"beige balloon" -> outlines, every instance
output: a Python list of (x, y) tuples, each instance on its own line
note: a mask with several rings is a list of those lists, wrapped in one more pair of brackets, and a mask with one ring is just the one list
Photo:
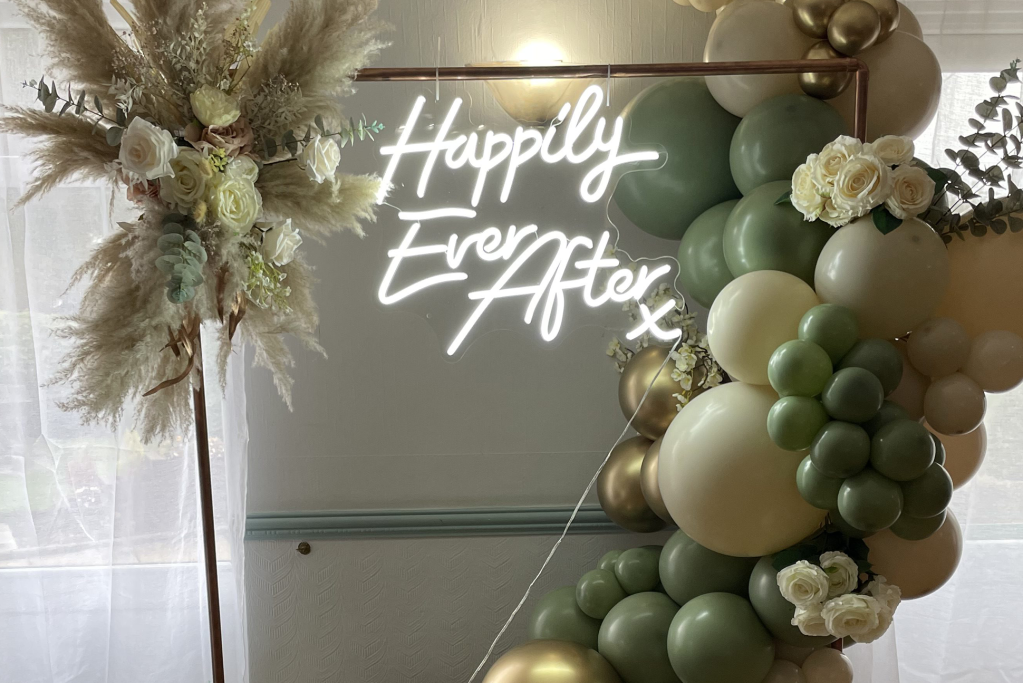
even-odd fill
[(986, 453), (987, 441), (986, 427), (983, 423), (977, 428), (965, 434), (952, 436), (939, 433), (925, 422), (925, 426), (938, 437), (945, 449), (946, 459), (943, 466), (950, 476), (956, 490), (971, 480), (981, 467)]
[(775, 649), (775, 658), (791, 662), (799, 666), (803, 664), (809, 655), (814, 652), (815, 648), (804, 648), (791, 645), (778, 639), (774, 639)]
[(964, 366), (970, 353), (971, 341), (964, 328), (952, 318), (931, 318), (915, 328), (908, 339), (907, 350), (912, 365), (923, 374), (933, 378), (939, 378), (952, 374)]
[(755, 271), (740, 276), (725, 286), (714, 301), (709, 314), (707, 332), (711, 351), (721, 367), (734, 379), (751, 384), (765, 385), (769, 383), (767, 372), (768, 361), (779, 345), (797, 337), (799, 321), (808, 310), (820, 303), (813, 290), (802, 280), (790, 274), (778, 271)]
[(996, 330), (979, 335), (972, 343), (962, 372), (975, 381), (986, 393), (997, 393), (1010, 391), (1023, 382), (1023, 338), (1012, 332), (1005, 330)]
[[(720, 12), (710, 30), (704, 53), (705, 62), (799, 59), (815, 40), (802, 33), (794, 23), (791, 10), (785, 6), (771, 2), (731, 3)], [(755, 106), (768, 99), (784, 94), (797, 94), (801, 92), (796, 74), (780, 75), (744, 75), (707, 77), (707, 86), (714, 97), (723, 108), (737, 116), (743, 117)]]
[(895, 230), (885, 235), (878, 231), (869, 215), (840, 228), (825, 245), (818, 259), (815, 274), (815, 290), (822, 301), (847, 306), (857, 315), (860, 336), (890, 339), (902, 336), (931, 316), (941, 300), (949, 280), (948, 254), (941, 239), (929, 225), (916, 218), (907, 219)]
[(937, 531), (926, 539), (919, 541), (905, 541), (886, 529), (865, 539), (869, 552), (868, 558), (874, 571), (901, 589), (903, 599), (919, 598), (935, 592), (949, 580), (958, 566), (962, 554), (963, 540), (961, 528), (953, 512), (948, 509), (945, 521)]
[(677, 400), (673, 395), (682, 392), (682, 386), (670, 377), (675, 364), (669, 360), (665, 363), (671, 351), (670, 347), (648, 346), (635, 354), (627, 363), (621, 374), (618, 390), (619, 404), (626, 419), (633, 418), (632, 427), (642, 435), (652, 440), (661, 437), (677, 413)]
[(621, 679), (610, 664), (597, 652), (573, 642), (553, 640), (534, 640), (514, 647), (496, 661), (483, 679), (483, 683), (621, 683)]
[(828, 27), (828, 40), (837, 51), (848, 56), (855, 56), (874, 45), (877, 40), (881, 30), (881, 19), (876, 9), (869, 3), (862, 0), (851, 0), (839, 8), (831, 18)]
[(689, 0), (674, 0), (675, 3), (681, 6), (691, 6), (691, 4)]
[(986, 396), (980, 386), (974, 381), (962, 373), (955, 373), (932, 381), (925, 394), (924, 403), (924, 414), (927, 421), (936, 431), (942, 434), (954, 435), (965, 434), (979, 427), (986, 411)]
[(894, 392), (886, 398), (896, 403), (905, 409), (911, 418), (915, 420), (922, 420), (924, 413), (924, 399), (926, 391), (930, 384), (930, 379), (913, 367), (909, 360), (906, 341), (891, 341), (900, 353), (903, 360), (903, 372), (900, 383)]
[(854, 673), (851, 661), (848, 657), (838, 650), (831, 648), (823, 648), (813, 652), (803, 664), (802, 669), (807, 683), (853, 683)]
[(773, 663), (766, 676), (760, 683), (806, 683), (805, 677), (800, 667), (792, 662), (782, 659), (776, 659)]
[(732, 0), (690, 0), (691, 6), (700, 11), (708, 13), (717, 11), (727, 5)]
[(643, 533), (652, 532), (664, 528), (665, 522), (655, 514), (648, 504), (643, 494), (641, 483), (641, 473), (643, 461), (651, 442), (640, 435), (621, 442), (613, 449), (609, 459), (599, 474), (596, 485), (599, 503), (610, 519), (627, 530)]
[[(940, 65), (930, 48), (922, 41), (906, 33), (896, 31), (884, 42), (856, 56), (869, 67), (867, 126), (867, 140), (874, 140), (884, 135), (903, 135), (914, 139), (925, 130), (936, 114), (942, 85)], [(830, 102), (843, 116), (849, 129), (853, 129), (854, 107), (854, 88), (848, 88), (844, 93)]]
[(656, 515), (669, 524), (674, 523), (661, 497), (658, 480), (658, 465), (661, 440), (660, 438), (652, 443), (648, 449), (642, 463), (640, 478), (641, 489), (646, 502)]
[(659, 485), (664, 504), (679, 528), (701, 545), (726, 555), (748, 557), (768, 555), (788, 547), (813, 533), (823, 522), (827, 511), (815, 509), (802, 499), (796, 486), (796, 471), (805, 453), (786, 451), (774, 445), (767, 431), (767, 415), (778, 396), (771, 388), (733, 382), (710, 389), (689, 403), (672, 424), (662, 440), (659, 458)]
[(896, 30), (900, 32), (906, 33), (920, 40), (923, 40), (923, 34), (922, 27), (916, 17), (904, 3), (898, 1), (899, 13), (899, 22)]

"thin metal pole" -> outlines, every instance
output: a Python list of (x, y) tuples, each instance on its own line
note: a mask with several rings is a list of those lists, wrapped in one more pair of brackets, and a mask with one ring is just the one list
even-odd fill
[(854, 82), (855, 91), (854, 96), (854, 134), (861, 142), (866, 142), (867, 128), (867, 112), (869, 77), (869, 70), (867, 66), (861, 63), (860, 66), (855, 73)]

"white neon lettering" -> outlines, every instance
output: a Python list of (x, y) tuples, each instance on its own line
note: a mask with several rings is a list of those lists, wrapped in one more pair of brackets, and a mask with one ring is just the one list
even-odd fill
[(657, 325), (657, 321), (677, 306), (675, 300), (669, 300), (652, 313), (644, 303), (639, 304), (640, 313), (643, 320), (639, 326), (625, 335), (628, 340), (634, 340), (648, 330), (658, 340), (667, 341), (679, 338), (683, 332), (679, 329), (664, 330)]

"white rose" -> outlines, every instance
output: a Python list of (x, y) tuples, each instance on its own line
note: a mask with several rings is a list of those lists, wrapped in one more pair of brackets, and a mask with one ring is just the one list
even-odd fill
[(914, 158), (915, 150), (913, 141), (909, 137), (888, 135), (880, 137), (875, 141), (864, 146), (864, 152), (874, 154), (889, 166), (896, 166), (910, 162)]
[(878, 614), (878, 621), (877, 626), (858, 634), (852, 634), (853, 639), (858, 643), (871, 643), (883, 636), (893, 622), (893, 615), (891, 611), (882, 606)]
[(866, 215), (874, 208), (884, 203), (891, 191), (891, 171), (876, 155), (860, 154), (849, 159), (842, 167), (835, 181), (832, 197), (835, 206), (838, 210), (847, 212), (854, 218)]
[(811, 155), (804, 164), (800, 165), (795, 171), (792, 177), (792, 184), (791, 203), (804, 217), (805, 221), (812, 221), (817, 219), (824, 207), (825, 199), (820, 193), (813, 179), (813, 170), (817, 160), (817, 155)]
[(230, 176), (243, 178), (255, 184), (259, 174), (259, 166), (252, 158), (245, 156), (239, 156), (230, 160), (224, 172)]
[(828, 598), (831, 598), (855, 591), (859, 583), (859, 569), (854, 560), (844, 553), (840, 552), (826, 552), (820, 556), (820, 563), (822, 568), (828, 576), (829, 584)]
[(824, 147), (818, 157), (813, 169), (813, 179), (824, 195), (828, 197), (841, 169), (849, 159), (863, 151), (863, 145), (858, 139), (848, 136), (841, 136)]
[(125, 170), (150, 180), (175, 175), (170, 162), (178, 155), (179, 150), (172, 135), (167, 131), (139, 117), (135, 117), (123, 133), (120, 145), (119, 156), (120, 163)]
[(290, 218), (280, 221), (257, 223), (256, 227), (262, 231), (263, 239), (261, 252), (265, 260), (273, 263), (278, 266), (285, 266), (294, 259), (297, 248), (302, 244), (303, 240), (297, 229), (294, 229)]
[(854, 217), (850, 211), (844, 207), (836, 206), (835, 202), (830, 198), (825, 201), (822, 211), (819, 216), (821, 220), (836, 228), (843, 226), (850, 222)]
[(183, 148), (170, 163), (174, 173), (173, 176), (164, 178), (160, 181), (160, 197), (170, 205), (186, 213), (198, 201), (204, 198), (207, 182), (213, 177), (213, 170), (209, 162), (203, 154), (193, 149)]
[(888, 610), (894, 614), (901, 601), (901, 591), (899, 587), (888, 583), (884, 576), (877, 576), (874, 581), (870, 581), (865, 590)]
[(260, 194), (252, 182), (245, 178), (226, 174), (216, 174), (208, 185), (208, 201), (213, 215), (225, 227), (237, 233), (245, 232), (252, 227), (262, 210), (262, 202)]
[(838, 638), (864, 636), (874, 632), (879, 626), (879, 615), (882, 609), (881, 605), (874, 597), (855, 594), (848, 594), (830, 600), (825, 603), (821, 613), (830, 634)]
[(820, 603), (828, 597), (828, 578), (825, 572), (819, 567), (804, 560), (800, 560), (778, 572), (777, 583), (782, 596), (792, 604), (802, 607)]
[(935, 189), (935, 184), (924, 169), (906, 164), (896, 167), (891, 175), (892, 181), (891, 193), (885, 202), (885, 206), (891, 214), (897, 218), (904, 219), (917, 216), (927, 210), (933, 200)]
[(237, 120), (240, 115), (240, 109), (237, 100), (233, 97), (213, 86), (203, 85), (189, 96), (189, 100), (194, 116), (205, 126), (229, 126)]
[(796, 607), (791, 624), (798, 627), (800, 632), (805, 635), (812, 636), (829, 636), (830, 634), (827, 629), (826, 625), (821, 613), (822, 609), (822, 604), (815, 604), (804, 607)]
[(340, 161), (341, 154), (338, 145), (333, 139), (318, 136), (304, 147), (298, 157), (299, 161), (304, 167), (310, 179), (318, 183), (322, 183), (329, 178), (333, 178)]

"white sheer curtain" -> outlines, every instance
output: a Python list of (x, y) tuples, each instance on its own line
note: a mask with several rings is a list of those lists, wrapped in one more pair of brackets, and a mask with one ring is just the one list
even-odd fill
[[(62, 412), (55, 404), (68, 392), (65, 386), (48, 385), (66, 343), (52, 335), (59, 317), (74, 312), (81, 289), (65, 290), (72, 273), (125, 207), (111, 201), (110, 188), (84, 185), (63, 187), (23, 208), (13, 209), (30, 169), (25, 159), (26, 141), (0, 137), (4, 194), (0, 195), (0, 680), (13, 683), (197, 683), (210, 680), (210, 658), (197, 491), (196, 457), (191, 433), (182, 434), (169, 443), (144, 447), (127, 424), (115, 434), (103, 427), (80, 425), (77, 415)], [(208, 392), (220, 580), (228, 681), (247, 682), (247, 656), (242, 575), (247, 434), (241, 358), (232, 365), (226, 398), (213, 381)], [(33, 94), (19, 83), (41, 75), (43, 67), (37, 38), (3, 2), (0, 6), (0, 100), (4, 104), (32, 104)]]

